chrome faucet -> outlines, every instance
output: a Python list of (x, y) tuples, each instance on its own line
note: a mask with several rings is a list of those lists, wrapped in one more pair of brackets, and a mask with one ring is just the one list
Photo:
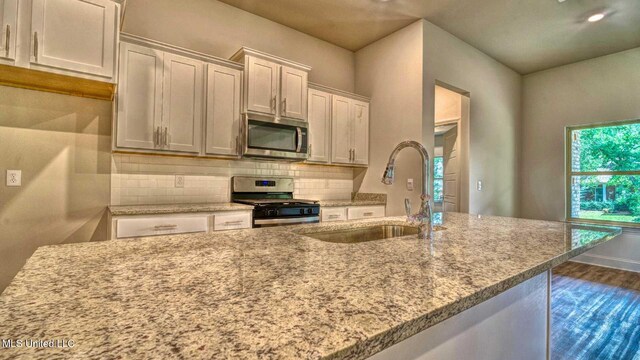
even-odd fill
[(414, 225), (418, 225), (419, 229), (419, 238), (424, 239), (428, 239), (431, 237), (432, 223), (431, 224), (432, 216), (431, 197), (428, 193), (428, 175), (430, 162), (428, 153), (422, 144), (415, 141), (403, 141), (397, 145), (390, 155), (382, 180), (385, 185), (392, 185), (394, 181), (394, 176), (395, 160), (400, 150), (409, 147), (416, 149), (420, 153), (422, 161), (422, 183), (421, 204), (419, 212), (415, 214), (411, 214), (411, 203), (409, 198), (405, 198), (405, 209), (407, 216), (407, 221)]

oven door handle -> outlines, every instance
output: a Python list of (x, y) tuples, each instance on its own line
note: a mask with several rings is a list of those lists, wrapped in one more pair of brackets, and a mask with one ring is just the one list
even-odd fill
[(286, 224), (291, 224), (306, 223), (319, 222), (319, 216), (313, 216), (309, 217), (290, 218), (270, 219), (254, 219), (254, 223), (257, 225), (263, 225)]
[(297, 145), (296, 152), (299, 153), (301, 152), (302, 144), (303, 141), (302, 136), (302, 129), (299, 127), (296, 128), (297, 134)]

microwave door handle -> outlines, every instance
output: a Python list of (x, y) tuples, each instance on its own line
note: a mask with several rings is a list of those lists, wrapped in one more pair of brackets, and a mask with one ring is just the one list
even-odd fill
[(303, 138), (302, 140), (302, 129), (299, 127), (296, 128), (297, 134), (297, 145), (296, 152), (299, 153), (301, 152)]

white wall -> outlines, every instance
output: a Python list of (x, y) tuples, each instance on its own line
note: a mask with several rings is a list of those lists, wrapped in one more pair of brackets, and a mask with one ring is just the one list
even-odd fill
[[(388, 186), (380, 182), (389, 156), (394, 147), (403, 140), (412, 140), (421, 141), (423, 117), (422, 100), (422, 75), (423, 71), (422, 34), (422, 22), (416, 22), (356, 52), (356, 93), (371, 97), (370, 114), (370, 164), (367, 170), (355, 170), (356, 178), (355, 188), (361, 192), (383, 192), (388, 194), (387, 215), (404, 215), (403, 198), (411, 197), (414, 208), (418, 209), (421, 184), (420, 156), (415, 150), (405, 149), (400, 153), (396, 163), (396, 180), (394, 185)], [(415, 191), (411, 192), (407, 191), (405, 185), (407, 178), (413, 178)], [(429, 145), (433, 146), (433, 137)]]
[[(559, 67), (525, 76), (523, 80), (523, 113), (521, 171), (521, 195), (520, 212), (523, 217), (550, 220), (565, 220), (565, 174), (564, 139), (566, 126), (599, 123), (640, 118), (640, 47), (631, 50)], [(631, 270), (640, 271), (640, 235), (636, 232), (627, 232), (622, 236), (579, 257), (579, 261)]]
[(266, 19), (215, 0), (128, 0), (123, 31), (145, 37), (224, 58), (228, 58), (243, 46), (250, 47), (305, 64), (313, 67), (309, 77), (311, 81), (347, 91), (354, 91), (354, 53), (342, 48)]
[[(0, 292), (6, 287), (38, 246), (106, 239), (106, 207), (109, 202), (110, 176), (111, 102), (0, 86), (0, 169), (3, 173), (0, 189)], [(4, 187), (4, 173), (6, 169), (22, 170), (22, 187)]]
[[(469, 212), (473, 213), (518, 216), (518, 164), (521, 93), (521, 76), (512, 70), (459, 39), (427, 21), (422, 21), (424, 25), (424, 64), (423, 85), (424, 115), (423, 138), (425, 144), (433, 142), (434, 106), (434, 96), (436, 81), (442, 82), (470, 93), (469, 184)], [(483, 180), (483, 192), (475, 191), (476, 180)]]

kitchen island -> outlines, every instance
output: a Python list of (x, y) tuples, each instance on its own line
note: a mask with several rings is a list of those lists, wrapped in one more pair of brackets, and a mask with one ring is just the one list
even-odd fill
[(0, 298), (0, 339), (72, 339), (74, 346), (70, 348), (0, 348), (0, 358), (49, 358), (54, 357), (99, 358), (222, 358), (363, 359), (431, 328), (543, 273), (555, 266), (619, 234), (620, 228), (585, 226), (565, 223), (448, 213), (441, 219), (444, 229), (435, 232), (431, 240), (420, 240), (415, 235), (351, 244), (325, 242), (303, 235), (322, 230), (348, 229), (381, 224), (405, 224), (402, 217), (243, 230), (39, 247)]

